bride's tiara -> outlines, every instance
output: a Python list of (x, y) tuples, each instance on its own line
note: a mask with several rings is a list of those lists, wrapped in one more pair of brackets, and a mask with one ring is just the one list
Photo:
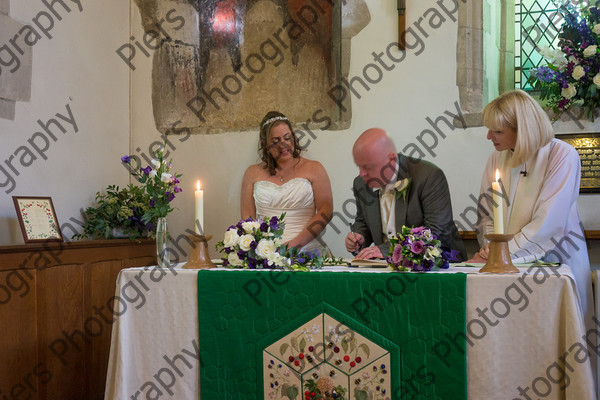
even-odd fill
[(264, 122), (262, 126), (263, 128), (273, 122), (278, 121), (289, 121), (289, 119), (287, 117), (283, 116), (275, 116), (277, 117), (273, 117)]

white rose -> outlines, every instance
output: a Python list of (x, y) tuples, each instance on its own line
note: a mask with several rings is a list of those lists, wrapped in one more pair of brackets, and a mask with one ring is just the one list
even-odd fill
[(240, 260), (240, 259), (235, 251), (228, 254), (228, 260), (231, 265), (236, 266), (242, 266), (243, 264), (242, 260)]
[(584, 49), (583, 54), (585, 58), (587, 58), (591, 57), (596, 54), (597, 50), (597, 45), (591, 45)]
[(278, 248), (282, 245), (283, 242), (281, 238), (276, 238), (274, 239), (274, 243), (277, 249)]
[(593, 79), (593, 83), (599, 88), (600, 88), (600, 73), (599, 73), (595, 75)]
[(268, 265), (270, 266), (274, 265), (278, 266), (282, 266), (280, 265), (282, 262), (282, 257), (279, 253), (275, 252), (271, 252), (273, 253), (269, 253), (266, 258), (268, 261)]
[(426, 253), (425, 258), (430, 260), (440, 256), (441, 254), (440, 249), (436, 247), (429, 247), (426, 251)]
[(240, 249), (244, 251), (249, 251), (251, 243), (254, 241), (254, 237), (251, 235), (248, 234), (241, 236), (239, 241)]
[(148, 175), (150, 178), (154, 178), (157, 174), (157, 171), (155, 170), (151, 170)]
[(159, 168), (161, 164), (158, 160), (154, 159), (152, 161), (151, 159), (151, 164), (156, 168), (158, 169)]
[(596, 26), (595, 24), (592, 30), (595, 34), (600, 35), (600, 24), (596, 24)]
[(577, 65), (574, 69), (572, 75), (572, 77), (576, 80), (580, 80), (584, 75), (585, 77), (585, 72), (584, 68), (580, 65)]
[(275, 243), (271, 240), (265, 239), (261, 239), (258, 244), (256, 248), (256, 254), (263, 259), (268, 259), (269, 254), (275, 252), (276, 248)]
[(567, 88), (563, 88), (561, 91), (561, 95), (565, 98), (568, 99), (572, 99), (570, 98), (574, 97), (577, 92), (576, 88), (571, 84), (569, 84)]
[(233, 247), (238, 244), (239, 236), (236, 228), (232, 228), (225, 232), (224, 239), (224, 246), (229, 248)]
[(260, 223), (256, 221), (251, 221), (247, 222), (243, 222), (242, 224), (242, 227), (246, 233), (252, 233), (254, 229), (260, 229)]
[(167, 173), (162, 173), (161, 176), (161, 181), (164, 183), (168, 183), (172, 181), (173, 177), (171, 174)]

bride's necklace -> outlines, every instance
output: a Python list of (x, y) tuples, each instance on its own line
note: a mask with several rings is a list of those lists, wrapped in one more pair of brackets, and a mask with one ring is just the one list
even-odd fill
[[(276, 176), (279, 176), (279, 179), (281, 183), (283, 183), (285, 179), (284, 180), (284, 175), (282, 171), (283, 170), (277, 170), (276, 168)], [(290, 172), (292, 171), (293, 167), (286, 171), (286, 175)]]

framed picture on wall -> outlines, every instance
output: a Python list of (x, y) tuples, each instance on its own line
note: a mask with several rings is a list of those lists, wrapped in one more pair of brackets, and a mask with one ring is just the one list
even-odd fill
[(28, 197), (12, 196), (22, 233), (25, 243), (55, 242), (62, 242), (63, 240), (52, 201), (51, 197), (42, 197), (30, 196)]
[(600, 133), (568, 134), (556, 134), (555, 136), (573, 146), (579, 154), (581, 162), (581, 170), (580, 193), (600, 193)]

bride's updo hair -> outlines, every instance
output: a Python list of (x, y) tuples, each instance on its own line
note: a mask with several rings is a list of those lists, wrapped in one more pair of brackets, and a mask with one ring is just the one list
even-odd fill
[(260, 124), (260, 138), (258, 148), (258, 152), (262, 160), (265, 164), (265, 169), (269, 170), (270, 175), (275, 175), (275, 171), (277, 164), (276, 160), (269, 151), (271, 146), (269, 143), (271, 129), (278, 124), (285, 123), (291, 131), (293, 144), (292, 156), (296, 158), (300, 157), (302, 149), (299, 145), (291, 123), (285, 115), (277, 111), (269, 111), (262, 120)]

